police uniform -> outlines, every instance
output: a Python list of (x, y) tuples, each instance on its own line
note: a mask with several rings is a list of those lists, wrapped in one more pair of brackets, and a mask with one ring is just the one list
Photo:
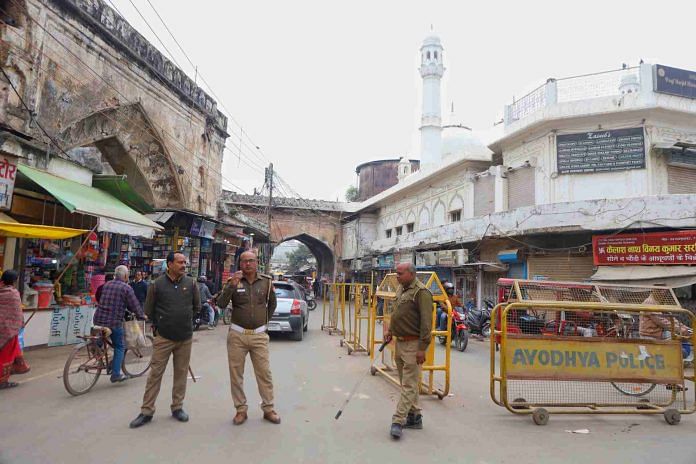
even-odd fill
[(395, 342), (395, 358), (401, 384), (401, 394), (396, 411), (392, 419), (392, 424), (411, 425), (406, 422), (411, 422), (421, 414), (418, 402), (420, 386), (421, 367), (417, 362), (416, 355), (418, 351), (426, 351), (431, 341), (433, 301), (432, 294), (422, 282), (415, 278), (408, 286), (399, 286), (396, 293), (395, 309), (392, 314), (389, 325), (389, 329)]
[(227, 340), (228, 359), (232, 396), (237, 413), (246, 413), (248, 408), (246, 397), (243, 390), (243, 377), (246, 355), (249, 354), (252, 362), (262, 402), (261, 406), (265, 414), (273, 412), (273, 387), (269, 359), (267, 325), (276, 308), (277, 303), (271, 276), (258, 273), (251, 283), (243, 276), (235, 287), (228, 281), (217, 301), (218, 306), (225, 307), (231, 302), (232, 308), (232, 321)]

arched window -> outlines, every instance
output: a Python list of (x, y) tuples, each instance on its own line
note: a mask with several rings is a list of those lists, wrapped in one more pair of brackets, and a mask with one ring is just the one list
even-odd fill
[(430, 52), (429, 50), (426, 54), (427, 61), (428, 60), (430, 60)]
[(438, 52), (436, 51), (435, 50), (434, 55), (435, 60), (439, 59), (438, 58)]

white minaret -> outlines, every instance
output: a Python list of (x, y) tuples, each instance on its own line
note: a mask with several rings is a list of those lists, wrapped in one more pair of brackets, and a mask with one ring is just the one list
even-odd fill
[(421, 135), (421, 168), (441, 162), (442, 142), (441, 101), (441, 79), (444, 73), (443, 58), (443, 49), (439, 37), (432, 35), (425, 39), (421, 48), (421, 65), (419, 69), (423, 82), (423, 96), (421, 125), (420, 129)]

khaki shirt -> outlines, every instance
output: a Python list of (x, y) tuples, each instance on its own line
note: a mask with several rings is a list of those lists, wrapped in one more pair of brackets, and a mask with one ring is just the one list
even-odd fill
[(226, 283), (216, 302), (218, 306), (225, 308), (231, 301), (232, 307), (232, 323), (247, 329), (254, 329), (267, 324), (275, 311), (277, 304), (276, 296), (272, 284), (272, 277), (258, 273), (251, 283), (244, 276), (235, 288), (230, 283)]
[(433, 310), (433, 300), (431, 292), (417, 278), (407, 287), (399, 286), (396, 292), (395, 310), (393, 311), (389, 325), (389, 329), (393, 336), (399, 337), (408, 336), (415, 336), (419, 338), (419, 350), (423, 351), (427, 348), (431, 341), (431, 337)]

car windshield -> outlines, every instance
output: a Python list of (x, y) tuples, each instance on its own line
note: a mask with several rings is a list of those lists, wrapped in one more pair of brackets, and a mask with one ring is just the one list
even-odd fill
[(274, 283), (275, 289), (275, 293), (277, 298), (282, 298), (293, 299), (295, 298), (293, 288), (290, 286), (282, 285), (282, 286), (275, 284)]

